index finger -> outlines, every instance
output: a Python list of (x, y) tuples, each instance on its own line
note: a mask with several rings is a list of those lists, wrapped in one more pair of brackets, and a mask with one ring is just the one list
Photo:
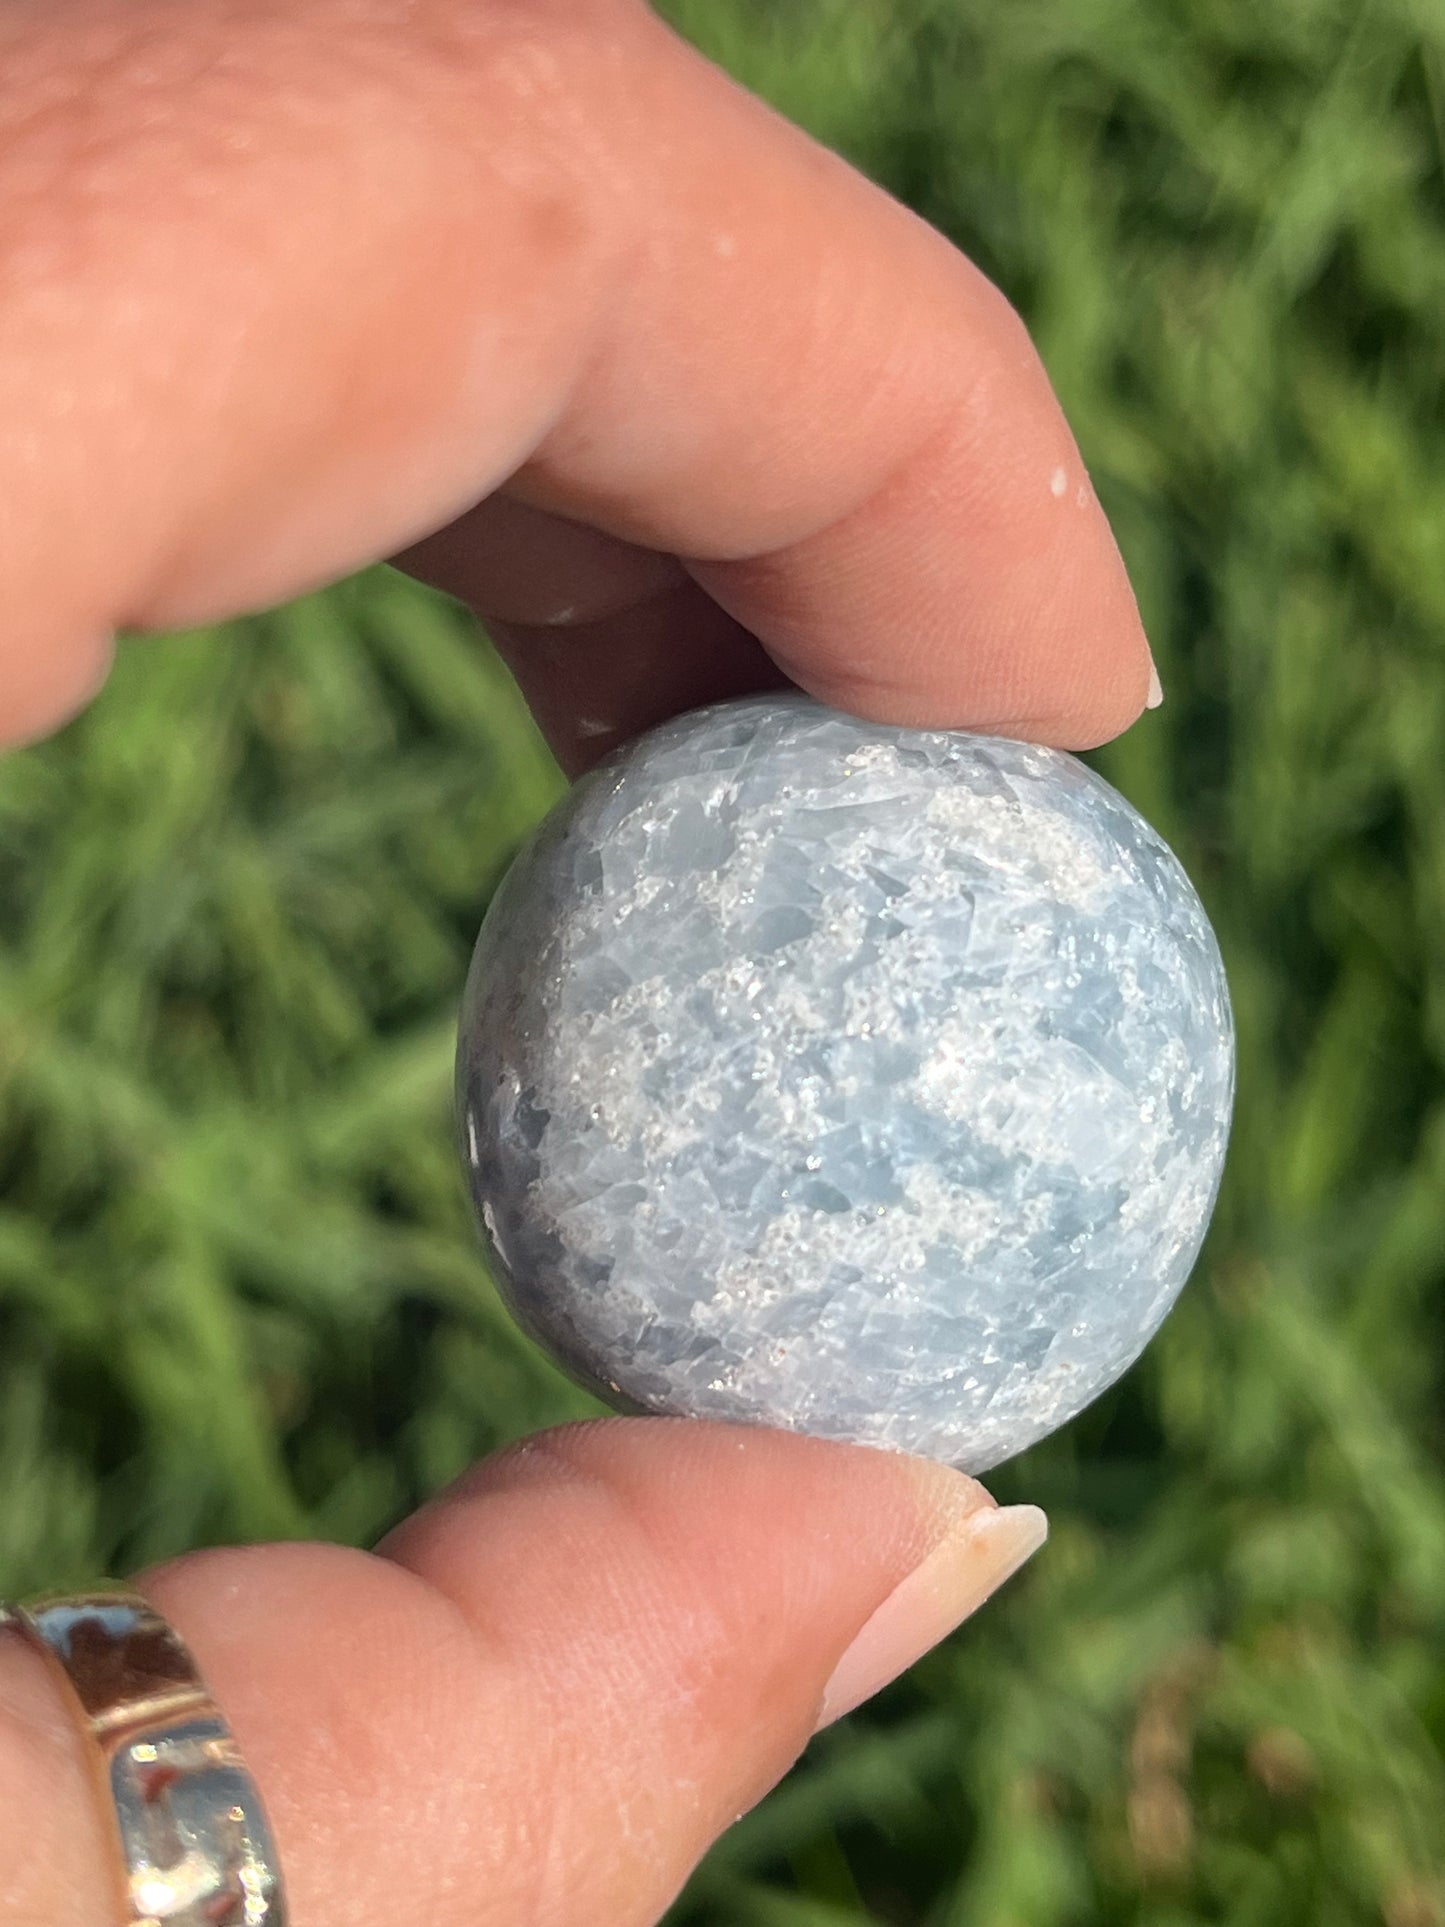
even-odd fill
[[(25, 0), (1, 25), (0, 268), (11, 290), (0, 316), (0, 578), (10, 619), (0, 651), (0, 733), (15, 739), (51, 726), (95, 686), (116, 628), (189, 624), (277, 600), (418, 540), (503, 486), (516, 500), (685, 560), (686, 572), (795, 679), (831, 701), (895, 720), (991, 726), (1076, 746), (1114, 734), (1143, 706), (1150, 666), (1122, 565), (1070, 435), (1021, 324), (999, 294), (941, 237), (722, 77), (633, 0), (319, 1), (283, 8), (264, 0)], [(685, 595), (675, 624), (651, 627), (660, 663), (687, 650)]]

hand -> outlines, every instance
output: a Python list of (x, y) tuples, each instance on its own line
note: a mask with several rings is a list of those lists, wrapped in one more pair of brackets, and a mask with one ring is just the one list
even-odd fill
[[(0, 590), (0, 737), (15, 743), (53, 728), (103, 680), (118, 629), (192, 624), (279, 599), (389, 552), (485, 614), (562, 758), (573, 767), (660, 714), (784, 674), (825, 698), (878, 718), (987, 727), (1079, 747), (1126, 727), (1146, 701), (1151, 666), (1116, 549), (1026, 333), (999, 294), (936, 234), (722, 78), (631, 0), (12, 0), (0, 22)], [(870, 1694), (970, 1611), (1042, 1538), (1040, 1514), (999, 1510), (971, 1480), (912, 1461), (765, 1433), (637, 1420), (555, 1433), (500, 1456), (397, 1532), (375, 1555), (298, 1545), (195, 1555), (141, 1581), (195, 1649), (270, 1804), (297, 1922), (622, 1927), (655, 1919), (713, 1836), (784, 1771), (815, 1727)], [(0, 1921), (63, 1927), (105, 1918), (108, 1855), (78, 1736), (34, 1656), (0, 1639)]]

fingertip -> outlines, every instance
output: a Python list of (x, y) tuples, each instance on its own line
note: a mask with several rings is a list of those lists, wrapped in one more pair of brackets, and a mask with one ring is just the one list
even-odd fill
[(945, 1537), (963, 1520), (997, 1508), (997, 1501), (979, 1481), (967, 1473), (944, 1464), (905, 1453), (880, 1453), (900, 1487), (906, 1502), (915, 1507), (927, 1542), (933, 1544)]
[(53, 734), (89, 706), (108, 680), (117, 648), (114, 632), (103, 629), (81, 638), (33, 649), (23, 645), (7, 649), (0, 661), (0, 750), (22, 748)]
[(688, 563), (693, 574), (765, 647), (790, 677), (820, 700), (872, 720), (914, 727), (967, 729), (1076, 749), (1095, 747), (1126, 730), (1143, 711), (1149, 690), (1149, 653), (1132, 587), (1108, 519), (1083, 476), (1084, 468), (1035, 359), (1025, 366), (1026, 387), (955, 408), (946, 426), (851, 513), (784, 550), (743, 560)]

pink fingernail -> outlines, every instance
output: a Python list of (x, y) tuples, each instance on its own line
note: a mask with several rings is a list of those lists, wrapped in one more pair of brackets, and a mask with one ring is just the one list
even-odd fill
[(1157, 668), (1151, 659), (1150, 678), (1148, 692), (1146, 700), (1146, 709), (1153, 710), (1159, 708), (1164, 700), (1164, 692)]
[(818, 1727), (828, 1725), (881, 1690), (965, 1620), (1046, 1541), (1048, 1526), (1044, 1512), (1033, 1506), (987, 1507), (967, 1513), (872, 1614), (838, 1663), (825, 1689)]

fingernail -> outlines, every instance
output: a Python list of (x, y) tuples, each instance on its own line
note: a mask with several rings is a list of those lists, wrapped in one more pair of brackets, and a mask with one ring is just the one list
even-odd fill
[(1157, 667), (1151, 659), (1150, 676), (1146, 705), (1147, 710), (1154, 710), (1161, 706), (1164, 699), (1164, 693)]
[(824, 1693), (817, 1727), (826, 1726), (874, 1695), (924, 1655), (968, 1617), (1044, 1543), (1049, 1528), (1044, 1512), (1033, 1506), (987, 1507), (967, 1513), (872, 1614), (835, 1668)]

